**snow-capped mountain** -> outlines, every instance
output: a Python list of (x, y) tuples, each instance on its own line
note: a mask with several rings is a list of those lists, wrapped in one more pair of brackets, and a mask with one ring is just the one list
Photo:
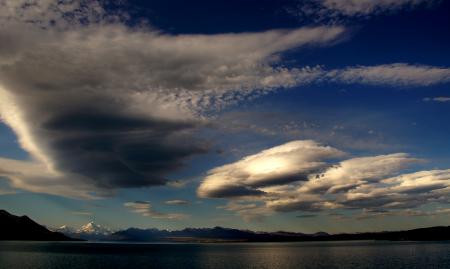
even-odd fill
[(60, 227), (52, 230), (55, 230), (53, 231), (59, 232), (65, 234), (71, 234), (76, 233), (77, 230), (75, 228), (64, 225)]
[(88, 224), (82, 226), (77, 232), (80, 233), (90, 234), (101, 235), (108, 235), (112, 233), (112, 231), (108, 228), (100, 225), (93, 222), (89, 222)]
[(113, 231), (107, 227), (97, 224), (93, 222), (89, 222), (78, 229), (64, 225), (59, 228), (53, 230), (60, 232), (68, 236), (79, 239), (90, 240), (107, 240), (114, 231)]

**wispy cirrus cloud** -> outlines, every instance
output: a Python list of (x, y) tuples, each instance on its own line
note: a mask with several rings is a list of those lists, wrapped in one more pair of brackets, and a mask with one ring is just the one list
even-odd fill
[(170, 205), (189, 205), (190, 203), (190, 201), (186, 200), (178, 199), (174, 199), (176, 200), (168, 200), (164, 202), (165, 204)]
[(401, 217), (434, 217), (439, 216), (446, 215), (450, 214), (450, 209), (446, 208), (447, 209), (439, 209), (431, 211), (415, 210), (408, 209), (406, 210), (389, 211), (385, 210), (365, 210), (360, 214), (355, 217), (359, 220), (379, 218), (392, 217), (392, 216), (396, 217), (400, 216)]
[(124, 203), (124, 206), (132, 211), (132, 212), (140, 214), (143, 216), (157, 219), (176, 220), (181, 220), (185, 219), (189, 217), (189, 215), (180, 213), (165, 213), (158, 211), (155, 210), (149, 202), (143, 201), (136, 201), (132, 202), (128, 202)]
[(70, 213), (74, 215), (85, 216), (92, 216), (93, 214), (92, 212), (86, 211), (71, 211)]
[(450, 97), (446, 97), (443, 96), (439, 97), (428, 97), (423, 99), (424, 101), (429, 102), (436, 102), (443, 103), (450, 102)]
[(406, 10), (409, 10), (421, 7), (431, 7), (435, 6), (441, 2), (441, 0), (308, 0), (306, 1), (297, 1), (297, 5), (287, 8), (288, 12), (305, 20), (311, 20), (317, 22), (332, 24), (340, 23), (344, 23), (356, 18), (361, 19), (366, 19), (378, 15), (395, 13)]
[(405, 87), (418, 87), (450, 82), (450, 68), (421, 65), (412, 65), (404, 63), (394, 63), (396, 64), (391, 64), (372, 66), (364, 66), (350, 67), (340, 70), (331, 70), (326, 76), (332, 81), (344, 83), (378, 85), (387, 85)]
[(433, 0), (316, 0), (320, 5), (331, 12), (336, 12), (346, 16), (365, 16), (376, 13), (393, 12), (405, 8), (413, 8), (420, 5), (425, 4), (431, 4), (439, 1)]
[(95, 23), (103, 23), (117, 21), (124, 18), (120, 12), (113, 14), (108, 14), (103, 7), (102, 2), (97, 0), (58, 1), (52, 0), (17, 0), (13, 1), (7, 0), (2, 0), (0, 3), (0, 19), (4, 22), (14, 23), (18, 22), (31, 24), (43, 28), (51, 28), (64, 29), (76, 25), (78, 26)]

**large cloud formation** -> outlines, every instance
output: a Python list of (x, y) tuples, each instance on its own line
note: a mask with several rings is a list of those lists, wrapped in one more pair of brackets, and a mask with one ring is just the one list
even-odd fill
[(14, 187), (40, 192), (81, 197), (107, 194), (117, 188), (159, 185), (167, 183), (168, 173), (182, 166), (186, 159), (207, 150), (207, 144), (194, 138), (195, 131), (205, 123), (202, 111), (217, 108), (238, 101), (248, 95), (257, 95), (278, 87), (288, 87), (309, 81), (316, 76), (314, 68), (290, 69), (279, 67), (277, 54), (290, 49), (305, 46), (329, 44), (339, 39), (346, 30), (340, 27), (321, 27), (271, 31), (255, 33), (209, 35), (183, 35), (175, 36), (161, 33), (149, 27), (131, 28), (120, 22), (117, 16), (108, 16), (100, 4), (94, 1), (2, 1), (0, 15), (0, 115), (4, 122), (12, 128), (17, 135), (22, 148), (29, 152), (33, 159), (29, 162), (0, 160), (0, 175), (10, 179)]
[(436, 170), (407, 173), (402, 172), (412, 165), (423, 162), (404, 153), (397, 153), (385, 155), (352, 158), (338, 162), (332, 160), (345, 156), (343, 152), (333, 148), (321, 145), (311, 140), (305, 141), (293, 141), (244, 158), (236, 162), (219, 167), (210, 170), (198, 189), (198, 194), (202, 197), (230, 199), (230, 204), (220, 208), (236, 212), (245, 219), (249, 219), (269, 215), (275, 212), (288, 212), (292, 211), (315, 212), (327, 211), (331, 209), (364, 209), (366, 218), (369, 212), (388, 212), (400, 209), (413, 209), (433, 202), (448, 203), (450, 199), (450, 170)]

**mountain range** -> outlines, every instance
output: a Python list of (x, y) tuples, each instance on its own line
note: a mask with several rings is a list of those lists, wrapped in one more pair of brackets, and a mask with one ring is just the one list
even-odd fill
[(350, 240), (373, 240), (410, 241), (427, 241), (450, 240), (450, 226), (446, 227), (442, 226), (401, 231), (371, 232), (365, 233), (343, 234), (330, 234), (323, 232), (312, 234), (278, 231), (280, 232), (259, 232), (220, 227), (208, 228), (186, 228), (182, 230), (163, 230), (152, 228), (148, 229), (130, 228), (114, 232), (109, 228), (90, 222), (78, 229), (63, 226), (52, 231), (38, 224), (26, 216), (15, 216), (3, 210), (0, 210), (0, 240), (37, 240), (56, 241), (79, 240), (102, 241), (143, 242), (283, 242), (306, 241), (327, 241)]
[(382, 232), (357, 233), (353, 234), (330, 234), (323, 232), (313, 234), (309, 234), (286, 232), (281, 231), (277, 232), (257, 232), (246, 230), (242, 230), (219, 227), (209, 228), (188, 228), (178, 231), (172, 231), (153, 229), (143, 229), (131, 228), (111, 234), (111, 240), (118, 241), (141, 241), (145, 242), (160, 241), (185, 242), (225, 242), (229, 241), (233, 242), (283, 242), (306, 241), (329, 241), (352, 240), (379, 240), (402, 241), (427, 241), (450, 240), (450, 226), (448, 227), (434, 227), (417, 229), (404, 231)]

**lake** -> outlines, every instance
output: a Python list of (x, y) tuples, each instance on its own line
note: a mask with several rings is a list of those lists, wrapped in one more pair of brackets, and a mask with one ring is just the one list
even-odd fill
[(277, 243), (175, 244), (134, 244), (112, 243), (66, 242), (5, 242), (0, 242), (0, 268), (16, 269), (59, 268), (63, 269), (76, 268), (84, 269), (111, 268), (130, 268), (134, 269), (143, 268), (199, 268), (203, 269), (214, 268), (227, 269), (260, 268), (281, 269), (300, 268), (391, 268), (395, 269), (406, 268), (450, 268), (450, 242), (385, 242), (381, 241), (323, 242)]

